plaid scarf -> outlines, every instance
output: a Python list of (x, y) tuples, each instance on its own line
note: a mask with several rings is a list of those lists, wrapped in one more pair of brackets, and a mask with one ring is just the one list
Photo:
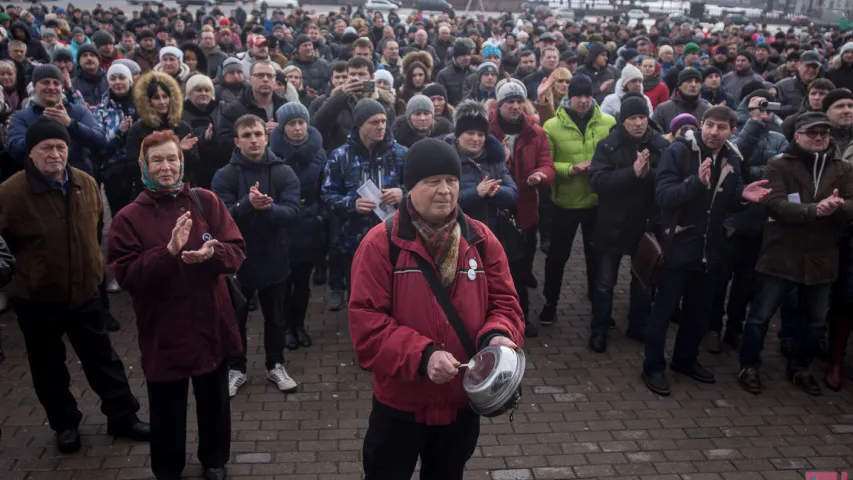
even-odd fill
[(442, 284), (446, 288), (451, 288), (455, 280), (459, 245), (460, 229), (457, 220), (457, 207), (452, 212), (445, 223), (437, 228), (431, 225), (418, 214), (409, 198), (407, 202), (407, 208), (414, 226), (423, 241), (425, 248), (432, 258), (438, 270)]

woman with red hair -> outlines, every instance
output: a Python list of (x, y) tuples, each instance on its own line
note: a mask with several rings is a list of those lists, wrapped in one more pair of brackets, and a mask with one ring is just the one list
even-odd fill
[(227, 359), (241, 353), (241, 342), (224, 275), (235, 274), (245, 258), (245, 244), (237, 227), (222, 201), (209, 190), (191, 188), (184, 180), (184, 155), (178, 138), (170, 129), (152, 133), (143, 139), (138, 160), (144, 191), (114, 217), (109, 236), (107, 260), (116, 278), (132, 299), (138, 327), (138, 339), (148, 391), (151, 416), (151, 468), (157, 480), (179, 479), (185, 466), (186, 422), (188, 383), (192, 381), (197, 408), (199, 456), (207, 480), (226, 479), (224, 466), (229, 457), (231, 434)]

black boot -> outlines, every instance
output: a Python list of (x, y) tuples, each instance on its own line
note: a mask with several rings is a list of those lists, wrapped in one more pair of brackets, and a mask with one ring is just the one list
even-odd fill
[(307, 332), (304, 327), (298, 327), (294, 330), (299, 346), (307, 348), (312, 346), (313, 342), (310, 336)]
[(293, 329), (287, 328), (285, 334), (285, 347), (289, 350), (297, 350), (299, 347), (299, 343), (295, 332)]
[(64, 430), (56, 432), (56, 441), (57, 447), (60, 453), (67, 454), (75, 453), (81, 449), (81, 441), (79, 431), (75, 428), (73, 429)]
[(312, 283), (317, 286), (327, 284), (327, 266), (326, 261), (322, 261), (315, 264), (313, 275)]

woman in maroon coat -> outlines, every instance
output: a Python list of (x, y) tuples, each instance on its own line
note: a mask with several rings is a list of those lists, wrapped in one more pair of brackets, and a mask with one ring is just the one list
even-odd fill
[(205, 480), (225, 479), (225, 466), (230, 454), (230, 409), (225, 360), (241, 353), (241, 342), (224, 275), (235, 273), (245, 258), (245, 245), (237, 227), (221, 200), (208, 190), (194, 189), (202, 209), (194, 202), (190, 186), (183, 182), (184, 162), (180, 142), (172, 131), (160, 131), (147, 136), (142, 142), (139, 164), (146, 189), (114, 218), (110, 229), (107, 260), (119, 283), (131, 295), (136, 316), (143, 369), (147, 382), (151, 416), (151, 447), (152, 471), (158, 480), (179, 479), (185, 464), (186, 422), (188, 383), (191, 378), (196, 401), (199, 432), (198, 458), (203, 467)]

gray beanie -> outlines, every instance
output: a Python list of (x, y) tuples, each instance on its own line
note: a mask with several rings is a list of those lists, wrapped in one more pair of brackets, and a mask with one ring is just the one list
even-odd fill
[(371, 117), (378, 114), (387, 115), (386, 109), (376, 100), (369, 98), (360, 99), (353, 110), (354, 129), (358, 129)]
[(56, 65), (50, 64), (42, 64), (37, 66), (33, 69), (31, 78), (33, 86), (41, 80), (47, 78), (51, 78), (61, 82), (63, 81), (63, 75), (61, 70)]
[(136, 62), (132, 60), (128, 59), (120, 59), (113, 60), (113, 64), (121, 64), (127, 66), (133, 76), (134, 75), (141, 74), (141, 69), (140, 65)]
[(242, 72), (243, 70), (240, 60), (234, 57), (229, 57), (223, 62), (222, 67), (222, 71), (223, 75), (230, 72), (234, 72), (238, 71)]
[(840, 50), (840, 54), (842, 54), (842, 55), (848, 51), (849, 51), (853, 50), (853, 42), (848, 42), (844, 44)]
[(428, 111), (429, 113), (434, 115), (434, 105), (431, 100), (431, 99), (422, 94), (418, 94), (411, 97), (406, 106), (406, 118), (410, 117), (420, 111)]
[(497, 98), (498, 106), (501, 106), (505, 102), (509, 100), (516, 99), (522, 101), (526, 100), (526, 95), (522, 86), (514, 82), (508, 82), (503, 85), (500, 88), (497, 92)]
[(309, 112), (303, 104), (297, 101), (293, 101), (284, 104), (276, 111), (276, 121), (281, 125), (285, 125), (293, 120), (301, 118), (307, 123), (310, 121), (310, 117)]

